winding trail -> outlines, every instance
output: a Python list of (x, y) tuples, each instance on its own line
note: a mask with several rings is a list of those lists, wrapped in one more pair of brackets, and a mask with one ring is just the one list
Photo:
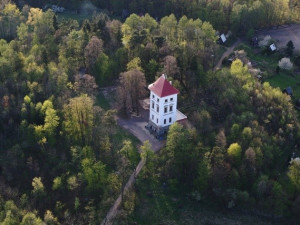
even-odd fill
[(215, 71), (221, 69), (222, 63), (223, 60), (227, 57), (234, 51), (235, 47), (237, 47), (242, 41), (239, 37), (238, 40), (230, 47), (225, 51), (220, 59), (216, 65), (213, 70)]

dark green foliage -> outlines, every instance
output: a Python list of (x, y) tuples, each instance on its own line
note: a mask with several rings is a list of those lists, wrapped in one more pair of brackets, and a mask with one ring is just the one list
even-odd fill
[[(168, 181), (171, 193), (177, 193), (182, 189), (191, 191), (197, 191), (207, 198), (218, 201), (218, 205), (223, 205), (227, 208), (241, 207), (262, 209), (267, 215), (290, 215), (288, 211), (291, 204), (296, 204), (298, 193), (297, 166), (298, 158), (292, 161), (287, 173), (287, 167), (293, 152), (298, 150), (294, 147), (299, 133), (299, 126), (295, 112), (290, 102), (280, 90), (274, 89), (267, 83), (261, 84), (254, 79), (240, 61), (234, 61), (230, 70), (223, 70), (211, 75), (210, 82), (206, 85), (205, 90), (200, 91), (204, 99), (199, 108), (207, 107), (207, 111), (202, 110), (198, 113), (193, 113), (190, 118), (194, 123), (197, 129), (194, 133), (176, 124), (172, 125), (169, 131), (166, 148), (162, 150), (157, 165), (163, 168), (158, 170), (162, 182)], [(198, 139), (203, 141), (204, 145), (193, 141), (196, 134), (200, 134)], [(215, 143), (205, 140), (211, 135), (215, 136)], [(210, 124), (208, 114), (214, 123)], [(218, 133), (212, 130), (219, 129)], [(295, 212), (292, 218), (296, 218)]]
[(293, 43), (291, 40), (287, 43), (286, 47), (287, 46), (286, 50), (286, 54), (291, 57), (293, 54), (294, 48), (295, 48)]
[[(3, 4), (9, 1), (1, 0), (0, 5), (0, 38), (0, 42), (0, 197), (0, 224), (41, 224), (42, 220), (48, 224), (58, 224), (58, 220), (65, 224), (99, 224), (110, 206), (125, 184), (140, 158), (136, 148), (137, 140), (122, 142), (131, 136), (116, 126), (115, 110), (110, 110), (112, 97), (107, 102), (99, 100), (98, 86), (115, 85), (120, 73), (141, 78), (140, 82), (134, 84), (135, 78), (130, 82), (132, 91), (125, 96), (126, 101), (131, 101), (133, 111), (138, 112), (138, 100), (145, 96), (140, 92), (146, 86), (145, 77), (149, 84), (162, 72), (166, 73), (180, 93), (178, 104), (188, 115), (195, 129), (187, 129), (178, 124), (171, 125), (165, 148), (155, 157), (147, 143), (142, 147), (141, 157), (147, 160), (142, 176), (149, 186), (164, 184), (171, 193), (193, 194), (195, 200), (204, 197), (209, 201), (212, 197), (219, 205), (231, 208), (236, 206), (255, 207), (273, 215), (299, 215), (299, 194), (298, 165), (290, 160), (292, 153), (297, 151), (299, 136), (299, 125), (289, 98), (267, 84), (261, 84), (254, 79), (240, 61), (233, 62), (231, 70), (222, 70), (217, 73), (210, 72), (212, 64), (211, 56), (219, 47), (215, 44), (217, 37), (214, 27), (224, 32), (231, 28), (237, 32), (246, 33), (249, 29), (283, 23), (289, 9), (276, 5), (279, 1), (261, 1), (261, 7), (251, 1), (235, 1), (234, 5), (226, 1), (172, 1), (117, 1), (90, 1), (97, 6), (106, 9), (114, 15), (126, 14), (124, 9), (145, 15), (132, 14), (123, 23), (118, 20), (111, 20), (105, 13), (97, 13), (80, 25), (76, 20), (56, 18), (56, 14), (51, 10), (44, 11), (26, 6), (21, 11), (13, 4)], [(132, 213), (137, 199), (135, 193), (124, 195), (124, 207), (128, 214)], [(59, 1), (73, 10), (81, 6), (81, 1)], [(30, 4), (44, 6), (44, 1), (25, 1)], [(289, 42), (288, 47), (290, 56), (293, 51), (293, 45)], [(98, 102), (106, 103), (104, 109), (99, 107)], [(283, 16), (278, 18), (278, 9)]]

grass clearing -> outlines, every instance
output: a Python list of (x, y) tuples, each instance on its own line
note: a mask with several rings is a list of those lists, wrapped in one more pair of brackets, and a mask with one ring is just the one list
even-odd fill
[(293, 98), (296, 99), (300, 99), (300, 75), (294, 76), (292, 76), (288, 73), (284, 71), (282, 72), (280, 72), (280, 73), (266, 79), (265, 81), (270, 83), (270, 85), (274, 87), (278, 87), (282, 90), (287, 87), (290, 86), (293, 90)]
[[(127, 140), (131, 141), (134, 148), (135, 155), (134, 156), (136, 165), (140, 161), (140, 156), (138, 150), (138, 145), (141, 144), (139, 140), (132, 134), (126, 130), (121, 127), (117, 125), (111, 138), (112, 145), (114, 149), (115, 152), (119, 151), (123, 146), (123, 141)], [(114, 89), (110, 91), (105, 90), (105, 96), (101, 90), (97, 96), (96, 95), (95, 105), (99, 106), (106, 111), (112, 109), (111, 103), (113, 102), (115, 97), (115, 93)]]
[(136, 146), (141, 143), (136, 137), (126, 130), (118, 126), (116, 131), (114, 135), (113, 136), (112, 141), (117, 148), (121, 148), (123, 145), (122, 139), (123, 140), (130, 140), (134, 146)]
[[(269, 82), (271, 86), (275, 87), (279, 87), (282, 90), (288, 87), (288, 86), (292, 87), (293, 91), (293, 95), (294, 99), (299, 99), (300, 97), (300, 75), (295, 74), (292, 72), (280, 69), (279, 74), (276, 73), (276, 68), (280, 59), (283, 57), (279, 52), (275, 53), (271, 55), (264, 55), (260, 53), (256, 53), (257, 51), (258, 50), (254, 50), (249, 46), (245, 44), (241, 44), (241, 45), (236, 48), (238, 49), (242, 49), (246, 51), (249, 58), (252, 63), (254, 67), (259, 68), (263, 71), (261, 72), (267, 72), (268, 76), (266, 78), (262, 77), (264, 82)], [(294, 67), (294, 69), (298, 69), (296, 68)]]
[(105, 97), (101, 91), (97, 96), (95, 102), (96, 105), (99, 105), (102, 109), (107, 110), (111, 109), (111, 107), (109, 102)]

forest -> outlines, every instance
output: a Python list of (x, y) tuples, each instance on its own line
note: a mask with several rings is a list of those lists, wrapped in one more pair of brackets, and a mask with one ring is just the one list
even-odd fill
[[(150, 200), (154, 192), (161, 198), (196, 199), (196, 211), (203, 203), (211, 205), (216, 210), (224, 209), (240, 213), (248, 213), (274, 224), (295, 224), (299, 221), (300, 207), (299, 113), (295, 109), (289, 96), (266, 82), (261, 82), (239, 58), (229, 66), (214, 72), (215, 57), (220, 49), (217, 32), (232, 32), (234, 36), (248, 35), (257, 29), (299, 21), (300, 13), (298, 2), (294, 0), (260, 0), (254, 1), (232, 0), (200, 1), (170, 0), (132, 0), (90, 1), (98, 10), (90, 18), (82, 21), (61, 17), (50, 9), (42, 9), (47, 4), (57, 4), (71, 10), (80, 10), (83, 1), (20, 1), (0, 0), (0, 224), (100, 224), (122, 189), (141, 158), (147, 161), (132, 190), (124, 196), (121, 213), (114, 224), (153, 224), (184, 224), (180, 219), (169, 218), (173, 223), (163, 222), (168, 216), (156, 211), (143, 201), (146, 192)], [(165, 146), (155, 155), (147, 142), (141, 143), (133, 136), (117, 125), (116, 117), (138, 112), (138, 100), (148, 97), (144, 87), (154, 81), (164, 72), (180, 92), (178, 105), (188, 116), (191, 126), (185, 127), (176, 123), (170, 127)], [(117, 87), (114, 98), (105, 99), (100, 90), (109, 86)], [(181, 204), (170, 205), (172, 213), (180, 215)], [(205, 224), (220, 224), (209, 221)], [(124, 17), (124, 10), (129, 14)]]

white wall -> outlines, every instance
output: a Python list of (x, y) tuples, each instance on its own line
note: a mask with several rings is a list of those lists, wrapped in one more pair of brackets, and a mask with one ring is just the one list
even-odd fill
[[(150, 107), (149, 120), (156, 124), (158, 126), (165, 127), (163, 126), (168, 126), (174, 123), (176, 119), (177, 99), (177, 94), (172, 95), (161, 98), (159, 97), (151, 91), (150, 92)], [(159, 107), (159, 112), (157, 112), (157, 104)], [(152, 103), (154, 103), (154, 110), (152, 107)], [(172, 104), (172, 111), (170, 111), (170, 107)], [(167, 107), (167, 111), (165, 114), (165, 107)], [(171, 123), (170, 121), (169, 123), (170, 119), (171, 117)], [(163, 122), (166, 120), (166, 123)], [(173, 99), (171, 102), (171, 98)], [(167, 100), (167, 102), (164, 101)]]

